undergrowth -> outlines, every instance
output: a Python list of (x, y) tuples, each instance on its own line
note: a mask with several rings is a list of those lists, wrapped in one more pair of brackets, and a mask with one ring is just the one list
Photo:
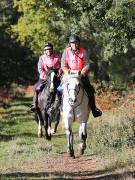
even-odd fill
[[(88, 156), (100, 157), (105, 162), (105, 169), (115, 169), (121, 167), (125, 167), (131, 165), (135, 165), (135, 128), (134, 107), (135, 97), (132, 93), (127, 96), (117, 96), (117, 93), (110, 94), (106, 92), (106, 94), (100, 93), (97, 97), (97, 101), (103, 111), (102, 117), (94, 119), (91, 114), (90, 116), (88, 125), (88, 129), (87, 148), (85, 154)], [(0, 108), (1, 115), (0, 120), (0, 169), (18, 164), (29, 163), (34, 161), (38, 161), (45, 160), (51, 157), (54, 157), (59, 154), (66, 152), (66, 140), (65, 131), (62, 122), (58, 128), (58, 134), (54, 135), (51, 142), (46, 141), (44, 138), (37, 138), (37, 126), (34, 120), (34, 115), (27, 113), (27, 105), (31, 103), (32, 97), (20, 95), (14, 100), (9, 102), (4, 106)], [(75, 138), (74, 140), (75, 144), (75, 148), (77, 148), (79, 140), (78, 135), (78, 124), (75, 123), (73, 130)], [(104, 108), (108, 105), (105, 104), (108, 104), (109, 108)], [(113, 102), (108, 102), (113, 99)], [(109, 101), (106, 101), (108, 97)]]

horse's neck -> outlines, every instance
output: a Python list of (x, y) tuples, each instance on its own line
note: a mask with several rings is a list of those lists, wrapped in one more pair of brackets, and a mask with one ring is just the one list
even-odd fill
[(82, 86), (81, 85), (77, 96), (77, 101), (81, 102), (83, 99), (84, 94), (84, 90)]

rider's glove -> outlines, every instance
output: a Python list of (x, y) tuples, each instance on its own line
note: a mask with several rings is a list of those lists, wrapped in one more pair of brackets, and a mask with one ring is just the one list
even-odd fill
[(87, 73), (83, 68), (81, 71), (81, 77), (85, 77)]
[(63, 70), (61, 69), (58, 70), (58, 75), (57, 75), (59, 78), (62, 77), (63, 73)]

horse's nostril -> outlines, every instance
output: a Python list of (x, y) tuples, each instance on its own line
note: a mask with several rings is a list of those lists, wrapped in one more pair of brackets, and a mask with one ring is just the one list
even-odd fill
[(75, 103), (76, 101), (76, 99), (69, 98), (69, 100), (71, 103)]
[(73, 102), (72, 98), (69, 98), (69, 101), (72, 102)]

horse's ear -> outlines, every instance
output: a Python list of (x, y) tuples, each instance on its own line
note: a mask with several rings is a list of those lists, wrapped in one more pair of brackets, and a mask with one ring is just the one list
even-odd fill
[(47, 67), (47, 70), (54, 70), (54, 68), (52, 67), (45, 66)]
[(47, 67), (47, 71), (50, 71), (52, 69), (50, 67), (46, 66)]
[(55, 74), (58, 74), (59, 72), (59, 70), (58, 69), (54, 69)]

